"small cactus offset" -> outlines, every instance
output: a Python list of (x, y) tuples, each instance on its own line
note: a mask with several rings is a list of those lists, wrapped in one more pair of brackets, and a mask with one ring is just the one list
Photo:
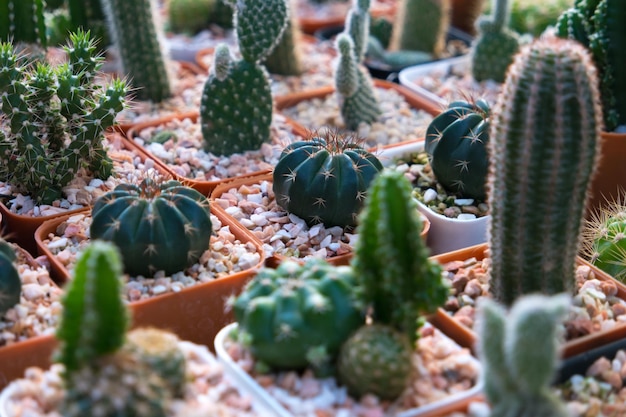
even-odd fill
[(482, 201), (486, 201), (486, 181), (489, 162), (487, 152), (487, 147), (489, 139), (489, 125), (490, 107), (486, 101), (480, 99), (473, 102), (463, 101), (456, 101), (449, 104), (447, 109), (438, 116), (432, 120), (427, 130), (425, 140), (425, 150), (429, 157), (430, 164), (437, 181), (446, 189), (462, 198), (472, 198)]
[(169, 0), (167, 5), (169, 30), (175, 33), (185, 33), (192, 35), (208, 27), (209, 18), (213, 12), (216, 0)]
[(161, 45), (162, 31), (161, 25), (154, 19), (158, 14), (156, 0), (101, 0), (108, 25), (108, 32), (117, 48), (119, 50), (123, 73), (128, 77), (134, 88), (134, 94), (140, 100), (148, 100), (159, 103), (171, 96), (171, 83), (167, 65), (167, 56)]
[(390, 46), (390, 50), (405, 50), (427, 52), (438, 58), (444, 51), (446, 44), (446, 35), (450, 24), (451, 0), (402, 0), (398, 5)]
[(21, 280), (15, 264), (16, 257), (15, 252), (11, 244), (0, 238), (0, 318), (10, 309), (20, 302), (21, 288)]
[(282, 369), (302, 369), (309, 366), (321, 375), (329, 372), (343, 342), (364, 323), (364, 310), (354, 294), (355, 277), (351, 268), (344, 266), (334, 266), (321, 259), (312, 259), (301, 265), (294, 261), (284, 261), (276, 269), (264, 268), (245, 286), (241, 294), (232, 301), (241, 337), (249, 346), (256, 359), (273, 368)]
[(205, 251), (209, 249), (210, 237), (212, 231), (208, 200), (200, 193), (175, 181), (160, 183), (149, 177), (139, 185), (125, 184), (118, 185), (115, 189), (99, 198), (92, 208), (92, 222), (90, 228), (91, 239), (100, 239), (113, 242), (123, 253), (125, 271), (132, 276), (152, 276), (155, 272), (163, 270), (167, 275), (181, 271), (195, 263)]
[(500, 83), (504, 81), (505, 76), (507, 69), (512, 62), (514, 56), (519, 50), (519, 36), (514, 32), (508, 29), (510, 13), (510, 0), (493, 0), (492, 13), (492, 17), (481, 19), (478, 24), (479, 28), (479, 35), (473, 47), (472, 56), (472, 72), (473, 76), (476, 81), (492, 80)]
[(369, 184), (383, 168), (378, 158), (344, 136), (332, 133), (323, 137), (314, 137), (307, 141), (301, 141), (290, 144), (283, 151), (273, 172), (273, 189), (277, 204), (289, 212), (299, 216), (309, 224), (322, 223), (327, 226), (352, 227), (356, 225), (357, 217), (365, 200)]
[(490, 154), (492, 159), (488, 184), (490, 191), (488, 202), (493, 217), (490, 224), (491, 290), (497, 300), (509, 305), (520, 295), (535, 292), (551, 294), (572, 290), (574, 280), (575, 259), (579, 249), (579, 239), (590, 180), (597, 165), (601, 143), (602, 115), (595, 68), (586, 49), (577, 42), (555, 38), (544, 38), (524, 47), (509, 70), (503, 90), (493, 113), (490, 136)]
[(565, 405), (553, 394), (550, 385), (557, 369), (559, 341), (559, 327), (567, 312), (570, 304), (570, 297), (564, 294), (549, 297), (536, 295), (522, 297), (513, 305), (508, 315), (502, 307), (488, 298), (480, 299), (478, 314), (479, 355), (483, 368), (484, 392), (491, 406), (491, 416), (540, 417), (566, 417), (570, 415)]
[(45, 0), (0, 0), (0, 42), (7, 42), (37, 44), (45, 48), (47, 45), (47, 39), (44, 13), (46, 5)]

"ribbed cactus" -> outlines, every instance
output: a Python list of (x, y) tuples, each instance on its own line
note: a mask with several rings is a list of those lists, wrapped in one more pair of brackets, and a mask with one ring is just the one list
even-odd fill
[(492, 119), (490, 137), (491, 166), (488, 186), (490, 190), (488, 203), (493, 217), (490, 225), (491, 289), (496, 299), (509, 305), (520, 295), (533, 292), (552, 294), (570, 290), (574, 282), (574, 271), (589, 182), (596, 166), (599, 155), (602, 115), (595, 68), (586, 49), (577, 42), (554, 38), (545, 38), (525, 47), (510, 68)]
[(235, 5), (234, 20), (242, 59), (234, 61), (226, 44), (221, 44), (216, 47), (212, 69), (204, 86), (200, 110), (200, 119), (206, 150), (217, 155), (227, 155), (257, 149), (265, 142), (269, 140), (273, 106), (269, 77), (265, 68), (259, 63), (265, 59), (276, 45), (288, 23), (289, 13), (287, 0), (256, 1), (252, 0), (240, 0)]
[[(263, 63), (268, 71), (272, 74), (290, 76), (301, 75), (304, 71), (304, 67), (301, 42), (302, 33), (295, 13), (291, 12), (289, 18), (288, 23), (279, 41), (268, 56), (264, 59)], [(292, 11), (295, 5), (292, 0), (291, 9)]]
[(619, 201), (614, 201), (602, 207), (598, 213), (594, 213), (586, 223), (583, 232), (582, 251), (595, 266), (617, 279), (626, 283), (626, 205)]
[(175, 181), (160, 183), (149, 177), (139, 185), (127, 184), (118, 185), (115, 189), (99, 198), (92, 208), (92, 222), (90, 228), (91, 239), (100, 239), (113, 242), (122, 251), (125, 271), (132, 276), (141, 275), (147, 277), (161, 270), (168, 274), (179, 272), (194, 264), (209, 247), (211, 228), (210, 214), (207, 199), (200, 193)]
[(134, 94), (138, 100), (149, 100), (155, 102), (160, 102), (171, 96), (171, 83), (167, 67), (168, 57), (161, 44), (162, 33), (163, 29), (159, 21), (155, 20), (158, 15), (156, 0), (101, 0), (108, 26), (108, 32), (119, 52), (123, 72), (129, 79), (134, 89)]
[(354, 294), (355, 277), (351, 268), (344, 266), (334, 266), (321, 259), (312, 259), (301, 265), (294, 261), (284, 261), (276, 269), (264, 268), (245, 286), (242, 292), (233, 302), (234, 311), (242, 339), (247, 341), (255, 358), (272, 367), (284, 369), (301, 369), (309, 365), (320, 374), (327, 373), (337, 354), (342, 343), (358, 328), (364, 323), (364, 310)]
[(425, 143), (425, 150), (428, 154), (431, 167), (437, 181), (446, 189), (462, 198), (472, 198), (482, 201), (486, 201), (486, 181), (489, 162), (487, 152), (487, 147), (489, 139), (489, 123), (490, 109), (489, 104), (484, 100), (480, 99), (472, 103), (464, 100), (451, 102), (446, 110), (432, 120), (426, 132)]
[(383, 168), (378, 158), (361, 147), (350, 139), (338, 134), (332, 133), (323, 137), (314, 137), (307, 141), (301, 141), (290, 144), (284, 149), (273, 172), (273, 189), (277, 204), (289, 212), (301, 217), (309, 224), (322, 223), (327, 226), (355, 226), (358, 214), (365, 200), (370, 183)]
[(2, 112), (9, 117), (0, 122), (0, 180), (8, 182), (19, 192), (30, 194), (38, 203), (49, 204), (62, 196), (62, 188), (70, 182), (81, 168), (86, 168), (94, 177), (106, 179), (112, 174), (113, 165), (102, 144), (105, 130), (114, 125), (116, 116), (124, 107), (127, 90), (124, 81), (114, 79), (107, 87), (99, 88), (96, 79), (97, 72), (102, 64), (102, 58), (94, 55), (95, 48), (89, 34), (80, 31), (70, 36), (70, 41), (66, 49), (70, 62), (53, 68), (48, 64), (38, 64), (35, 68), (19, 66), (12, 44), (0, 43), (0, 93), (4, 95), (2, 102)]
[(87, 31), (89, 30), (97, 44), (98, 52), (104, 52), (110, 43), (110, 38), (107, 32), (105, 17), (100, 0), (68, 0), (67, 2), (72, 31), (76, 31), (80, 29)]
[(389, 50), (407, 50), (427, 52), (438, 58), (445, 50), (447, 32), (450, 24), (451, 0), (403, 0), (398, 5), (394, 24), (392, 37)]
[(483, 369), (484, 392), (491, 406), (491, 416), (540, 417), (566, 417), (571, 416), (564, 404), (554, 394), (550, 386), (557, 369), (559, 341), (559, 327), (568, 310), (570, 298), (563, 294), (551, 297), (537, 295), (522, 297), (513, 306), (508, 315), (502, 307), (488, 298), (480, 299), (478, 314), (479, 353)]
[(192, 35), (208, 27), (209, 18), (213, 12), (216, 0), (170, 0), (167, 5), (169, 30), (175, 33), (185, 33)]
[(492, 80), (500, 83), (504, 81), (505, 76), (507, 69), (512, 62), (514, 56), (519, 50), (519, 42), (518, 35), (507, 27), (509, 22), (510, 12), (510, 0), (493, 0), (492, 15), (488, 18), (483, 18), (478, 22), (479, 31), (479, 35), (473, 46), (472, 55), (472, 72), (473, 76), (476, 81)]
[(21, 288), (21, 280), (15, 264), (16, 257), (13, 246), (0, 237), (0, 318), (10, 309), (20, 302)]
[(0, 0), (0, 42), (26, 43), (37, 44), (47, 47), (47, 39), (44, 12), (46, 5), (45, 0)]
[(428, 249), (420, 235), (422, 228), (422, 221), (415, 201), (412, 197), (412, 188), (408, 179), (401, 172), (385, 170), (376, 177), (370, 186), (364, 207), (360, 216), (357, 231), (359, 235), (356, 245), (352, 262), (356, 276), (363, 289), (363, 299), (372, 306), (372, 315), (374, 322), (390, 325), (404, 333), (413, 343), (416, 339), (421, 316), (434, 310), (445, 302), (449, 291), (443, 280), (441, 268), (439, 264), (428, 259)]

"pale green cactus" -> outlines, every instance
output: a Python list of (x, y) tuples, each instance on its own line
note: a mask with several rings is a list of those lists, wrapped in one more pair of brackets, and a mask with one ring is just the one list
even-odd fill
[(447, 31), (450, 25), (451, 0), (400, 0), (395, 18), (390, 48), (392, 50), (424, 51), (435, 57), (439, 56), (445, 51)]

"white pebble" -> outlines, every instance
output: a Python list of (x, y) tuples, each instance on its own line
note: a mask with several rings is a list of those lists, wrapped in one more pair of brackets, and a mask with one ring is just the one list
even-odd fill
[(462, 213), (458, 215), (457, 219), (460, 220), (469, 220), (476, 219), (476, 215), (475, 214), (467, 213)]
[(436, 199), (437, 195), (437, 194), (436, 190), (430, 188), (426, 190), (424, 194), (424, 202), (427, 203)]

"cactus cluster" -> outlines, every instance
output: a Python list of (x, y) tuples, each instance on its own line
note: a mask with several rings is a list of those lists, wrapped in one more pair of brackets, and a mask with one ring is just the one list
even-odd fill
[(47, 47), (47, 38), (44, 14), (46, 4), (45, 0), (2, 0), (0, 3), (0, 41), (3, 42), (38, 44), (43, 47)]
[(358, 328), (364, 323), (364, 310), (354, 294), (355, 276), (351, 268), (344, 266), (334, 266), (321, 259), (312, 259), (303, 264), (288, 260), (281, 263), (276, 269), (264, 268), (245, 286), (241, 294), (231, 301), (242, 339), (248, 344), (254, 357), (272, 368), (283, 369), (302, 369), (309, 366), (321, 375), (328, 373), (332, 366), (342, 343)]
[(0, 318), (10, 309), (20, 302), (21, 288), (21, 280), (15, 264), (16, 257), (15, 252), (11, 245), (0, 237)]
[(424, 51), (435, 57), (441, 56), (445, 49), (447, 32), (450, 24), (451, 0), (402, 0), (398, 5), (390, 46), (390, 50)]
[(196, 262), (209, 247), (212, 228), (207, 198), (195, 190), (182, 185), (176, 181), (159, 182), (148, 176), (139, 185), (129, 184), (121, 184), (97, 200), (92, 209), (92, 222), (90, 228), (91, 239), (100, 239), (113, 242), (120, 249), (124, 256), (124, 270), (132, 276), (151, 276), (158, 271), (163, 271), (167, 274), (172, 274), (183, 270)]
[(169, 0), (167, 6), (169, 30), (175, 33), (185, 33), (193, 35), (208, 26), (209, 19), (213, 12), (215, 6), (216, 0)]
[(485, 100), (480, 99), (473, 102), (463, 100), (451, 102), (446, 110), (432, 120), (427, 130), (425, 138), (425, 147), (432, 170), (438, 182), (447, 190), (463, 198), (471, 198), (481, 201), (486, 201), (486, 182), (489, 164), (487, 149), (489, 138), (489, 128), (490, 106)]
[(270, 138), (270, 127), (272, 119), (273, 104), (268, 73), (261, 63), (278, 43), (289, 21), (289, 9), (287, 0), (272, 0), (266, 1), (242, 0), (233, 3), (235, 27), (242, 59), (234, 60), (227, 45), (221, 44), (216, 47), (213, 66), (203, 89), (200, 111), (200, 120), (206, 150), (217, 155), (227, 155), (257, 149)]
[(79, 32), (70, 35), (70, 41), (66, 49), (70, 62), (54, 67), (46, 63), (25, 67), (20, 64), (14, 49), (10, 43), (0, 43), (0, 88), (2, 112), (8, 116), (0, 122), (0, 181), (8, 182), (19, 192), (30, 194), (37, 203), (49, 204), (61, 197), (63, 187), (73, 179), (81, 168), (86, 168), (94, 177), (106, 179), (112, 174), (113, 165), (102, 143), (105, 130), (114, 124), (116, 115), (124, 108), (127, 89), (124, 81), (117, 79), (100, 89), (95, 78), (103, 59), (94, 55), (95, 46), (88, 32)]
[(278, 205), (303, 219), (309, 224), (322, 223), (326, 226), (352, 227), (356, 225), (357, 217), (365, 200), (370, 183), (383, 168), (377, 157), (365, 150), (348, 137), (339, 134), (331, 133), (322, 137), (314, 137), (306, 141), (299, 141), (288, 145), (283, 151), (273, 172), (273, 191)]
[(493, 113), (490, 136), (491, 165), (488, 186), (490, 190), (488, 202), (492, 216), (490, 226), (491, 290), (498, 301), (510, 305), (519, 295), (534, 292), (550, 294), (571, 290), (574, 282), (575, 259), (579, 248), (579, 239), (590, 180), (597, 165), (601, 143), (602, 114), (595, 67), (587, 50), (579, 42), (546, 37), (524, 47), (512, 65)]

